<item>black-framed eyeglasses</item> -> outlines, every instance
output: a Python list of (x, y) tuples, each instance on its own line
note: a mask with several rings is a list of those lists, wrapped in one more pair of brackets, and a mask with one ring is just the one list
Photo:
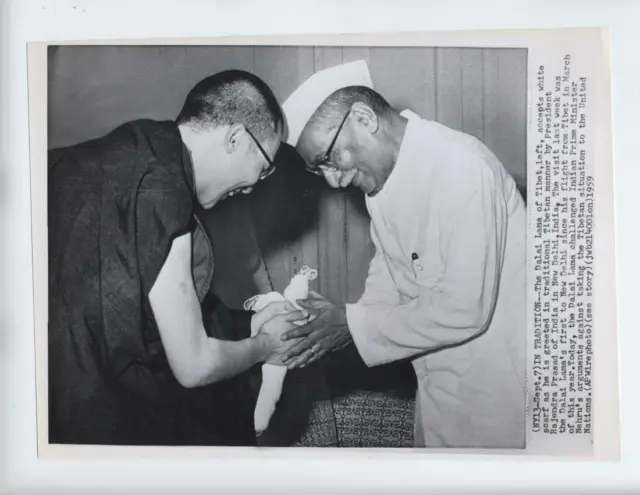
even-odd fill
[(262, 172), (261, 177), (260, 175), (260, 180), (264, 179), (272, 174), (275, 170), (275, 165), (264, 149), (261, 145), (257, 138), (251, 132), (246, 126), (245, 129), (246, 131), (252, 139), (261, 153), (264, 157), (268, 164), (268, 166), (266, 170)]
[(322, 171), (332, 172), (339, 171), (338, 167), (331, 162), (331, 154), (339, 136), (341, 131), (351, 112), (350, 109), (344, 117), (341, 122), (329, 146), (321, 159), (314, 164), (311, 168), (307, 168), (308, 171), (317, 175), (322, 175)]

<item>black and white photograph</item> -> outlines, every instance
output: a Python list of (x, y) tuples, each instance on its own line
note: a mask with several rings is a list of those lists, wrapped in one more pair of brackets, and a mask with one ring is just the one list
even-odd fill
[(3, 311), (0, 315), (0, 486), (13, 493), (147, 492), (322, 493), (505, 492), (529, 491), (610, 492), (636, 476), (633, 466), (633, 393), (620, 393), (636, 348), (621, 331), (633, 310), (631, 267), (622, 260), (635, 252), (628, 233), (618, 236), (620, 219), (634, 219), (620, 200), (637, 182), (618, 165), (633, 156), (635, 79), (625, 74), (634, 54), (628, 41), (637, 35), (627, 8), (524, 3), (514, 10), (509, 2), (392, 2), (268, 2), (6, 0), (0, 8), (1, 112), (0, 179), (3, 226)]
[(527, 48), (324, 46), (201, 46), (53, 45), (48, 48), (47, 134), (48, 302), (48, 443), (74, 445), (332, 447), (525, 449), (527, 113)]

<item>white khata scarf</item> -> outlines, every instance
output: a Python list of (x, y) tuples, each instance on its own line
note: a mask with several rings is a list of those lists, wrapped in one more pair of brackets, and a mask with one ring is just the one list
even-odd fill
[[(254, 414), (254, 424), (255, 430), (258, 435), (265, 431), (275, 410), (276, 405), (280, 398), (287, 369), (284, 365), (276, 365), (265, 363), (261, 367), (262, 375), (262, 382)], [(255, 296), (244, 302), (244, 309), (250, 311), (259, 311), (271, 303), (287, 300), (299, 309), (305, 311), (295, 301), (307, 299), (309, 290), (309, 282), (315, 279), (318, 274), (317, 270), (304, 266), (292, 279), (283, 293), (271, 292)], [(301, 326), (312, 320), (308, 314), (305, 319), (294, 323)], [(251, 333), (254, 337), (259, 329)]]

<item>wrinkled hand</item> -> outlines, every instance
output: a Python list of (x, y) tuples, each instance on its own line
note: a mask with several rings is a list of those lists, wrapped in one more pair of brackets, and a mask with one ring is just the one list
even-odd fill
[(290, 369), (303, 367), (316, 361), (329, 352), (343, 348), (351, 342), (352, 338), (347, 326), (345, 305), (334, 303), (315, 292), (310, 291), (309, 298), (297, 303), (306, 310), (315, 315), (315, 319), (301, 327), (288, 331), (281, 336), (282, 340), (289, 342), (293, 339), (300, 340), (284, 353), (281, 361)]
[(272, 302), (264, 308), (253, 315), (251, 321), (252, 333), (264, 340), (265, 350), (264, 360), (271, 364), (282, 365), (282, 354), (293, 344), (290, 342), (283, 342), (282, 338), (285, 332), (299, 327), (294, 323), (303, 320), (307, 315), (287, 301)]

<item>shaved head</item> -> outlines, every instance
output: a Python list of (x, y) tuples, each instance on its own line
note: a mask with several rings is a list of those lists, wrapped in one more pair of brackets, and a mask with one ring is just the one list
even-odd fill
[(248, 72), (239, 70), (229, 70), (215, 74), (204, 79), (194, 86), (187, 96), (183, 107), (176, 121), (180, 126), (185, 124), (197, 128), (204, 128), (237, 124), (242, 124), (261, 141), (270, 139), (283, 128), (284, 119), (282, 110), (275, 96), (267, 84), (258, 77)]

